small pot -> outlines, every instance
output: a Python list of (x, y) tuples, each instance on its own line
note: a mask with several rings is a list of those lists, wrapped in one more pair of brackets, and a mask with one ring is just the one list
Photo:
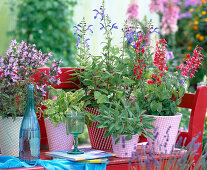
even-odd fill
[(0, 146), (2, 154), (3, 155), (7, 156), (11, 156), (18, 157), (19, 155), (19, 137), (20, 129), (23, 117), (16, 117), (15, 122), (12, 118), (12, 117), (2, 119), (1, 115), (0, 117), (0, 129), (1, 127), (0, 134)]
[[(92, 126), (87, 126), (89, 135), (89, 137), (92, 149), (102, 150), (110, 152), (112, 151), (112, 147), (111, 136), (109, 136), (106, 138), (104, 138), (104, 135), (106, 132), (105, 128), (99, 128), (95, 127), (100, 123), (96, 122), (92, 122)], [(97, 108), (85, 108), (86, 111), (92, 114), (97, 115), (101, 114), (98, 110)]]
[[(137, 133), (136, 135), (132, 135), (132, 139), (131, 140), (127, 140), (125, 139), (127, 135), (118, 135), (115, 139), (112, 135), (112, 143), (113, 153), (117, 154), (116, 155), (116, 157), (120, 157), (123, 158), (128, 157), (132, 157), (134, 152), (136, 152), (137, 146), (139, 136)], [(120, 138), (117, 144), (115, 144), (115, 142), (118, 137), (119, 138)]]
[(179, 126), (182, 115), (183, 114), (178, 113), (174, 116), (161, 116), (147, 115), (149, 116), (153, 116), (155, 119), (155, 121), (150, 123), (151, 124), (156, 128), (153, 130), (147, 130), (153, 132), (154, 139), (148, 139), (149, 147), (149, 149), (153, 152), (151, 153), (162, 154), (172, 154), (170, 153), (174, 151)]
[(67, 135), (66, 130), (66, 124), (62, 122), (59, 122), (57, 127), (55, 127), (55, 123), (52, 124), (50, 120), (50, 119), (46, 118), (48, 119), (44, 119), (45, 123), (46, 130), (47, 134), (49, 149), (49, 151), (61, 151), (71, 149), (73, 145), (73, 135), (69, 134), (70, 135)]

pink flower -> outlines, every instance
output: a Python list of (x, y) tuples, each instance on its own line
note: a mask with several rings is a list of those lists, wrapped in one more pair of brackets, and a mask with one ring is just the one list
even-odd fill
[(57, 96), (53, 96), (52, 99), (53, 100), (57, 100)]
[(132, 20), (133, 19), (137, 19), (138, 17), (138, 9), (139, 7), (137, 3), (131, 3), (133, 4), (129, 4), (126, 14), (128, 15), (128, 21)]

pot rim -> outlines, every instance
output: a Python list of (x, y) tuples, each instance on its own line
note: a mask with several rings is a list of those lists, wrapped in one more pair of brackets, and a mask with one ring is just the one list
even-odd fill
[(145, 116), (156, 117), (169, 117), (173, 118), (174, 117), (182, 117), (182, 114), (179, 112), (178, 112), (173, 116), (164, 116), (150, 115), (144, 114)]

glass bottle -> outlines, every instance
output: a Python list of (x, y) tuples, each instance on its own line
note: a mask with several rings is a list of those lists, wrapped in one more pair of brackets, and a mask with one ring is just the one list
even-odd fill
[(34, 108), (34, 86), (30, 85), (28, 85), (27, 103), (26, 108), (25, 114), (21, 125), (19, 139), (19, 158), (29, 164), (35, 164), (36, 160), (40, 158), (40, 130), (38, 121)]

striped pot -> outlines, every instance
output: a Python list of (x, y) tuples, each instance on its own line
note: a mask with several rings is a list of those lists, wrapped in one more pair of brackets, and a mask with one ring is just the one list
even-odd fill
[(55, 127), (55, 123), (52, 124), (50, 120), (47, 118), (48, 119), (44, 119), (45, 123), (46, 131), (48, 140), (49, 150), (50, 151), (61, 151), (71, 149), (73, 145), (73, 135), (69, 134), (70, 135), (67, 135), (66, 130), (66, 124), (62, 122), (59, 122), (57, 127)]
[[(105, 128), (96, 128), (96, 126), (100, 123), (96, 122), (92, 122), (92, 126), (91, 127), (87, 126), (90, 140), (91, 144), (91, 147), (94, 149), (107, 151), (111, 152), (112, 151), (112, 147), (111, 136), (110, 136), (106, 138), (104, 138), (104, 135), (106, 132)], [(102, 113), (98, 112), (98, 109), (90, 108), (85, 108), (86, 111), (92, 114), (98, 115)]]
[(16, 117), (15, 122), (11, 117), (3, 119), (0, 116), (0, 146), (2, 154), (3, 155), (7, 156), (11, 156), (18, 157), (19, 155), (19, 133), (21, 125), (21, 124), (23, 117)]
[(154, 139), (148, 139), (149, 147), (149, 149), (153, 152), (151, 153), (160, 154), (172, 154), (170, 153), (174, 150), (179, 126), (182, 115), (182, 114), (179, 113), (174, 116), (159, 116), (147, 115), (149, 116), (153, 116), (155, 119), (155, 121), (150, 123), (156, 128), (153, 130), (147, 130), (153, 132)]
[[(116, 157), (120, 157), (123, 158), (128, 157), (132, 157), (134, 152), (135, 154), (136, 152), (137, 146), (139, 135), (137, 134), (135, 135), (133, 135), (131, 140), (127, 140), (125, 139), (127, 135), (119, 135), (118, 134), (117, 138), (111, 137), (113, 138), (112, 139), (113, 153), (117, 154), (116, 155)], [(118, 143), (115, 144), (115, 142), (118, 137), (119, 139), (120, 138), (118, 142)]]

